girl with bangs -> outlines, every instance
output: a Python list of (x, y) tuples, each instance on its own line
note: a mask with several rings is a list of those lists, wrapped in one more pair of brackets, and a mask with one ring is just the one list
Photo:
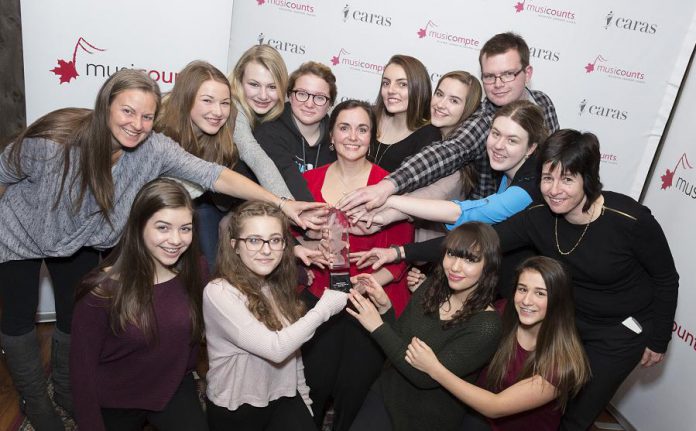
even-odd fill
[(444, 367), (427, 344), (418, 338), (414, 338), (408, 348), (405, 360), (415, 368), (425, 372), (463, 402), (487, 417), (493, 430), (498, 431), (533, 429), (541, 431), (557, 430), (568, 400), (577, 394), (590, 375), (589, 365), (574, 323), (574, 308), (570, 278), (560, 263), (554, 259), (538, 256), (527, 259), (518, 267), (516, 287), (506, 305), (503, 301), (503, 337), (499, 348), (478, 383), (480, 387), (459, 378)]
[(494, 298), (500, 259), (499, 241), (492, 227), (478, 222), (464, 224), (454, 230), (446, 237), (440, 265), (422, 287), (415, 292), (400, 318), (396, 321), (391, 303), (384, 291), (371, 275), (360, 274), (356, 288), (365, 291), (367, 298), (354, 289), (349, 297), (356, 310), (347, 309), (371, 335), (384, 351), (390, 363), (373, 386), (350, 430), (421, 430), (425, 429), (456, 430), (470, 412), (436, 381), (425, 373), (411, 367), (404, 359), (411, 338), (416, 337), (427, 342), (447, 369), (460, 378), (473, 382), (481, 369), (495, 353), (501, 334), (500, 319), (491, 305)]
[(326, 289), (314, 307), (305, 313), (305, 308), (297, 293), (295, 257), (287, 244), (292, 240), (288, 221), (277, 208), (258, 201), (250, 201), (240, 206), (229, 223), (225, 239), (219, 247), (217, 278), (206, 286), (203, 297), (203, 311), (210, 369), (207, 374), (208, 419), (211, 430), (291, 430), (302, 431), (316, 429), (312, 417), (312, 404), (305, 379), (300, 347), (313, 336), (319, 326), (344, 308), (348, 297), (345, 293)]

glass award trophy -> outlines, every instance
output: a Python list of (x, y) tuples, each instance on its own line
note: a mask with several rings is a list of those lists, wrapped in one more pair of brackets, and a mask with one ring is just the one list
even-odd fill
[(330, 282), (329, 288), (335, 290), (346, 292), (352, 287), (350, 280), (349, 267), (349, 222), (345, 213), (335, 208), (330, 208), (325, 233), (328, 245)]

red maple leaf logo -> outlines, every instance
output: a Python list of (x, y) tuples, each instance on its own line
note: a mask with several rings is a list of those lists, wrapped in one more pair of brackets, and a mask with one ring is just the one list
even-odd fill
[(88, 42), (82, 37), (80, 37), (75, 46), (73, 54), (72, 61), (66, 61), (62, 59), (57, 59), (58, 66), (50, 70), (51, 72), (60, 77), (59, 82), (61, 83), (69, 83), (71, 79), (76, 79), (79, 75), (76, 68), (76, 56), (78, 47), (90, 54), (94, 53), (90, 50), (104, 51), (104, 49), (97, 48)]
[(50, 70), (52, 72), (61, 78), (59, 80), (60, 84), (65, 83), (69, 83), (71, 79), (75, 79), (79, 75), (75, 67), (75, 63), (72, 61), (67, 62), (61, 59), (57, 59), (58, 66)]
[(426, 35), (426, 29), (421, 27), (417, 33), (419, 38), (424, 38)]
[(265, 4), (265, 0), (257, 0), (257, 3), (259, 6)]
[(594, 71), (594, 66), (596, 66), (592, 63), (588, 63), (585, 67), (586, 73), (590, 73)]
[(514, 7), (516, 11), (516, 13), (522, 12), (524, 9), (524, 1), (522, 2), (517, 2)]
[(332, 56), (331, 61), (332, 65), (334, 65), (334, 66), (339, 64), (339, 57), (337, 56)]
[(661, 188), (663, 190), (668, 188), (671, 187), (673, 179), (674, 173), (674, 172), (667, 169), (665, 174), (661, 176), (662, 183)]

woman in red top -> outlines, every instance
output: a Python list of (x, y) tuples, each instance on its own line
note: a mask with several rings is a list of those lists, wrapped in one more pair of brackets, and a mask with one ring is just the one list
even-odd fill
[[(319, 330), (314, 338), (303, 347), (303, 357), (317, 424), (321, 425), (327, 401), (333, 397), (335, 411), (334, 430), (348, 429), (370, 386), (377, 377), (384, 361), (383, 353), (366, 332), (347, 313), (341, 313), (333, 318)], [(337, 161), (304, 173), (308, 188), (317, 202), (327, 202), (333, 206), (346, 194), (357, 188), (378, 182), (389, 173), (366, 159), (368, 149), (376, 134), (374, 115), (370, 106), (365, 102), (349, 100), (336, 105), (332, 113), (329, 124), (331, 143), (337, 153)], [(400, 222), (372, 235), (350, 236), (350, 251), (368, 250), (374, 247), (385, 247), (404, 244), (412, 240), (414, 231), (410, 223)], [(406, 282), (406, 265), (401, 263), (386, 266), (374, 272), (374, 276), (387, 292), (398, 314), (405, 308), (410, 295)], [(303, 295), (309, 306), (313, 306), (329, 283), (329, 274), (327, 270), (315, 270), (314, 283)], [(351, 264), (350, 275), (357, 275), (358, 269)]]

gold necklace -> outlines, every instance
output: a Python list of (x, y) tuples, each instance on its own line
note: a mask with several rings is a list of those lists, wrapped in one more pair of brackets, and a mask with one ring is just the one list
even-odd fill
[(594, 202), (591, 207), (592, 211), (590, 215), (590, 218), (585, 227), (581, 235), (573, 247), (569, 251), (565, 252), (561, 250), (559, 241), (558, 236), (558, 219), (561, 217), (556, 217), (555, 222), (555, 239), (558, 252), (562, 255), (566, 256), (570, 254), (577, 248), (584, 237), (594, 217)]

